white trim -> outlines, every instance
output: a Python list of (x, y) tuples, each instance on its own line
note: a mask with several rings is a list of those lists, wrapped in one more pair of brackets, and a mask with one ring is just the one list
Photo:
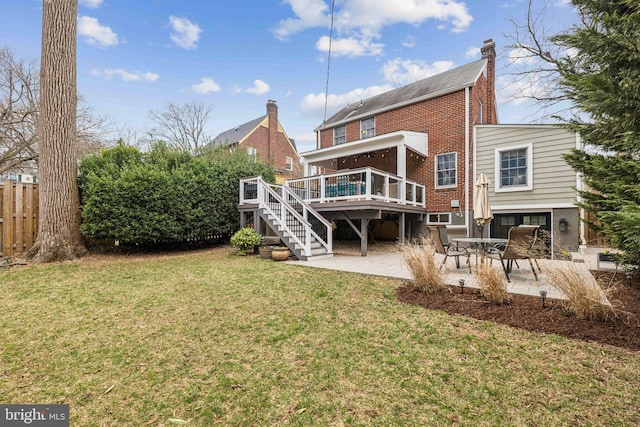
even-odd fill
[[(344, 125), (342, 126), (334, 127), (333, 130), (333, 136), (332, 145), (341, 145), (347, 142), (346, 135), (346, 125)], [(343, 138), (344, 136), (344, 142), (340, 143), (341, 144), (336, 144), (336, 130), (338, 129), (344, 129), (344, 133)]]
[[(464, 189), (465, 199), (464, 203), (465, 209), (465, 226), (470, 231), (470, 220), (471, 222), (470, 214), (472, 203), (470, 205), (470, 181), (469, 160), (468, 158), (470, 150), (470, 129), (469, 125), (470, 121), (470, 92), (469, 87), (465, 87), (465, 141), (464, 166)], [(476, 159), (475, 150), (475, 145), (474, 143), (473, 164), (473, 170), (475, 174), (475, 163)], [(486, 70), (488, 60), (484, 65), (483, 70)], [(476, 81), (480, 77), (476, 76)]]
[[(368, 139), (376, 136), (376, 123), (375, 116), (370, 116), (359, 120), (361, 121), (360, 122), (360, 138), (358, 139)], [(363, 121), (373, 120), (373, 128), (372, 126), (373, 131), (373, 135), (371, 136), (363, 136), (364, 133), (363, 128)], [(346, 130), (346, 124), (345, 126), (345, 132)], [(369, 130), (371, 129), (367, 129), (367, 131)]]
[[(505, 147), (495, 148), (494, 156), (495, 190), (496, 193), (531, 191), (534, 189), (533, 183), (533, 144), (528, 142), (527, 144), (523, 144)], [(526, 149), (527, 163), (527, 184), (523, 186), (513, 186), (501, 187), (501, 153), (522, 149)]]
[(557, 129), (561, 129), (559, 125), (549, 124), (501, 124), (496, 123), (492, 124), (475, 124), (474, 127), (491, 128), (538, 128)]
[[(447, 152), (445, 153), (441, 153), (434, 155), (434, 188), (439, 189), (449, 189), (458, 187), (458, 152)], [(452, 184), (446, 185), (438, 185), (438, 157), (441, 156), (449, 155), (452, 154), (455, 156), (454, 165), (455, 163), (455, 184), (451, 185)]]
[[(452, 223), (451, 222), (452, 216), (450, 212), (428, 212), (426, 215), (426, 223), (429, 224), (440, 225), (445, 224), (451, 225)], [(433, 222), (429, 221), (429, 216), (431, 215), (439, 215), (437, 216), (444, 215), (448, 215), (448, 220), (443, 222)]]
[(349, 142), (335, 146), (326, 147), (321, 149), (302, 153), (300, 155), (304, 160), (310, 163), (316, 163), (334, 159), (338, 157), (345, 157), (377, 150), (389, 148), (394, 148), (400, 145), (405, 145), (413, 151), (423, 156), (428, 156), (428, 133), (405, 131), (398, 131), (391, 133), (385, 134), (374, 137)]
[(552, 204), (533, 204), (511, 205), (491, 205), (492, 211), (503, 211), (507, 210), (509, 211), (532, 210), (536, 210), (541, 212), (545, 211), (549, 211), (549, 212), (553, 209), (561, 209), (572, 208), (579, 209), (576, 205), (572, 203), (556, 203)]

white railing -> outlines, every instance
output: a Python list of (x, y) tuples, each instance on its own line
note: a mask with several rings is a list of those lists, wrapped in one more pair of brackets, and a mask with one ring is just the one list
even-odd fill
[(426, 190), (424, 186), (395, 175), (372, 168), (351, 169), (329, 174), (319, 175), (286, 181), (284, 186), (288, 187), (306, 202), (321, 202), (363, 200), (374, 200), (399, 204), (426, 207)]
[(312, 256), (312, 243), (314, 239), (324, 247), (328, 253), (332, 253), (332, 224), (323, 217), (298, 196), (285, 186), (267, 183), (260, 177), (253, 177), (240, 180), (240, 205), (247, 204), (257, 204), (274, 218), (287, 236), (292, 238), (302, 250), (305, 256)]

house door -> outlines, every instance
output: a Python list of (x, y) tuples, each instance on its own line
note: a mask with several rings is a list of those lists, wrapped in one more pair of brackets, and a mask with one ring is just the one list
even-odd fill
[(494, 218), (491, 224), (491, 237), (502, 238), (508, 238), (509, 228), (520, 225), (540, 225), (540, 235), (544, 236), (544, 239), (547, 250), (550, 248), (551, 242), (552, 225), (551, 220), (551, 213), (511, 213), (507, 214), (494, 214)]

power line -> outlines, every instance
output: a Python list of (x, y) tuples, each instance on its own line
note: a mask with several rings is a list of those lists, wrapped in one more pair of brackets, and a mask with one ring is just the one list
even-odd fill
[(333, 29), (334, 25), (334, 16), (335, 0), (332, 0), (331, 13), (331, 19), (329, 39), (328, 55), (327, 66), (327, 73), (325, 89), (325, 93), (324, 114), (323, 123), (326, 122), (327, 116), (328, 95), (329, 87), (330, 70), (331, 60), (332, 38)]

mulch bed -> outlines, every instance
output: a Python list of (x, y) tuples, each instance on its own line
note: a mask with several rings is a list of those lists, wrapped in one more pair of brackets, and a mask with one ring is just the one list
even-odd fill
[[(618, 273), (613, 279), (615, 290), (611, 299), (617, 302), (617, 306), (621, 311), (618, 320), (605, 322), (578, 319), (564, 309), (563, 301), (546, 299), (544, 309), (540, 297), (513, 295), (513, 302), (508, 305), (497, 305), (489, 303), (476, 289), (465, 288), (462, 294), (459, 287), (450, 286), (450, 292), (434, 295), (426, 294), (418, 290), (410, 283), (397, 289), (396, 295), (399, 301), (428, 308), (441, 310), (447, 313), (489, 321), (535, 332), (560, 335), (569, 338), (612, 345), (632, 350), (640, 350), (640, 275), (636, 274), (630, 288), (624, 273)], [(597, 279), (607, 283), (613, 278), (613, 272), (592, 272)]]

